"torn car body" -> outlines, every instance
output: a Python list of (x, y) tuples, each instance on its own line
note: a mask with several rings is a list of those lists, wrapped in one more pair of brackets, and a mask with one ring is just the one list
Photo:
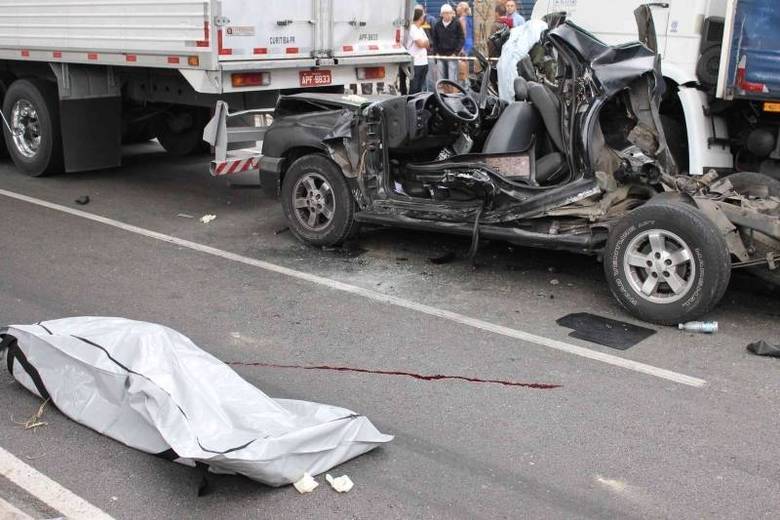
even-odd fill
[[(282, 203), (296, 236), (317, 246), (345, 239), (351, 228), (337, 221), (338, 233), (329, 228), (342, 204), (326, 166), (303, 160), (318, 155), (337, 168), (354, 207), (346, 210), (348, 218), (359, 222), (445, 232), (503, 240), (520, 245), (609, 256), (611, 235), (634, 211), (652, 201), (652, 206), (672, 206), (701, 225), (700, 214), (709, 220), (727, 259), (731, 254), (737, 262), (764, 262), (780, 249), (780, 199), (770, 194), (742, 193), (713, 175), (695, 178), (680, 173), (666, 144), (658, 109), (664, 88), (656, 53), (640, 42), (610, 47), (570, 22), (562, 22), (544, 33), (534, 55), (543, 57), (545, 69), (524, 66), (515, 85), (515, 101), (507, 104), (483, 90), (475, 95), (443, 80), (433, 92), (407, 96), (365, 98), (346, 95), (302, 94), (281, 98), (264, 143), (259, 172), (264, 186), (282, 195)], [(674, 272), (659, 262), (681, 259), (681, 246), (690, 258), (698, 251), (672, 230), (660, 240), (649, 234), (626, 261), (625, 286), (632, 285), (651, 308), (673, 302), (680, 318), (697, 315), (712, 307), (710, 300), (719, 299), (729, 279), (726, 273), (713, 274), (708, 303), (691, 302), (689, 291), (702, 291), (702, 273), (691, 264)], [(651, 310), (628, 309), (650, 321), (673, 322), (669, 307), (661, 318)], [(762, 249), (753, 245), (757, 235), (764, 237)], [(637, 299), (627, 291), (623, 303)], [(633, 265), (641, 255), (648, 265)], [(287, 180), (291, 172), (302, 179)], [(694, 215), (680, 205), (698, 210)]]

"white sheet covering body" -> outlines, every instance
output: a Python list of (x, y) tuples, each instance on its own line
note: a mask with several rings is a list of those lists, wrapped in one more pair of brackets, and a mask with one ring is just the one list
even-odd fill
[(380, 433), (367, 418), (346, 409), (310, 402), (271, 398), (244, 380), (227, 365), (199, 348), (187, 337), (165, 326), (119, 318), (78, 317), (44, 322), (34, 325), (15, 325), (1, 329), (16, 380), (33, 393), (40, 394), (33, 379), (22, 364), (19, 353), (38, 374), (54, 405), (70, 418), (127, 445), (151, 454), (159, 454), (173, 450), (179, 461), (193, 466), (196, 461), (206, 463), (212, 472), (241, 474), (268, 485), (277, 486), (293, 483), (306, 472), (315, 476), (393, 439)]

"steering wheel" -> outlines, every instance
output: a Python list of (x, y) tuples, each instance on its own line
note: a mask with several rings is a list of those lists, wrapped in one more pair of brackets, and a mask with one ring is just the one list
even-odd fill
[(468, 123), (474, 122), (478, 119), (480, 111), (478, 103), (466, 89), (461, 85), (453, 81), (446, 79), (442, 79), (437, 82), (434, 91), (435, 97), (438, 104), (447, 115), (457, 120)]

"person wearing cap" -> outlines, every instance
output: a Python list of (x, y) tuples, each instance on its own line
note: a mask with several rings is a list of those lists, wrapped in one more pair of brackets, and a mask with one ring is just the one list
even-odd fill
[[(462, 25), (455, 18), (455, 13), (451, 5), (445, 3), (442, 5), (440, 13), (441, 17), (434, 26), (432, 32), (432, 49), (434, 54), (438, 57), (455, 57), (459, 56), (464, 47), (465, 37)], [(458, 59), (437, 59), (437, 67), (439, 74), (439, 79), (448, 79), (458, 83)]]

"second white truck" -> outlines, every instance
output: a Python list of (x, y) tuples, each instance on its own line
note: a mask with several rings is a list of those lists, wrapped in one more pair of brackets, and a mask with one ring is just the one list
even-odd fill
[(680, 166), (694, 175), (701, 175), (712, 169), (726, 173), (732, 171), (759, 171), (780, 179), (780, 67), (780, 37), (777, 29), (780, 24), (780, 11), (775, 0), (670, 0), (659, 2), (640, 0), (537, 0), (532, 17), (541, 18), (549, 13), (565, 11), (568, 18), (611, 45), (636, 40), (635, 8), (647, 4), (652, 10), (663, 73), (668, 88), (661, 111), (669, 144)]

